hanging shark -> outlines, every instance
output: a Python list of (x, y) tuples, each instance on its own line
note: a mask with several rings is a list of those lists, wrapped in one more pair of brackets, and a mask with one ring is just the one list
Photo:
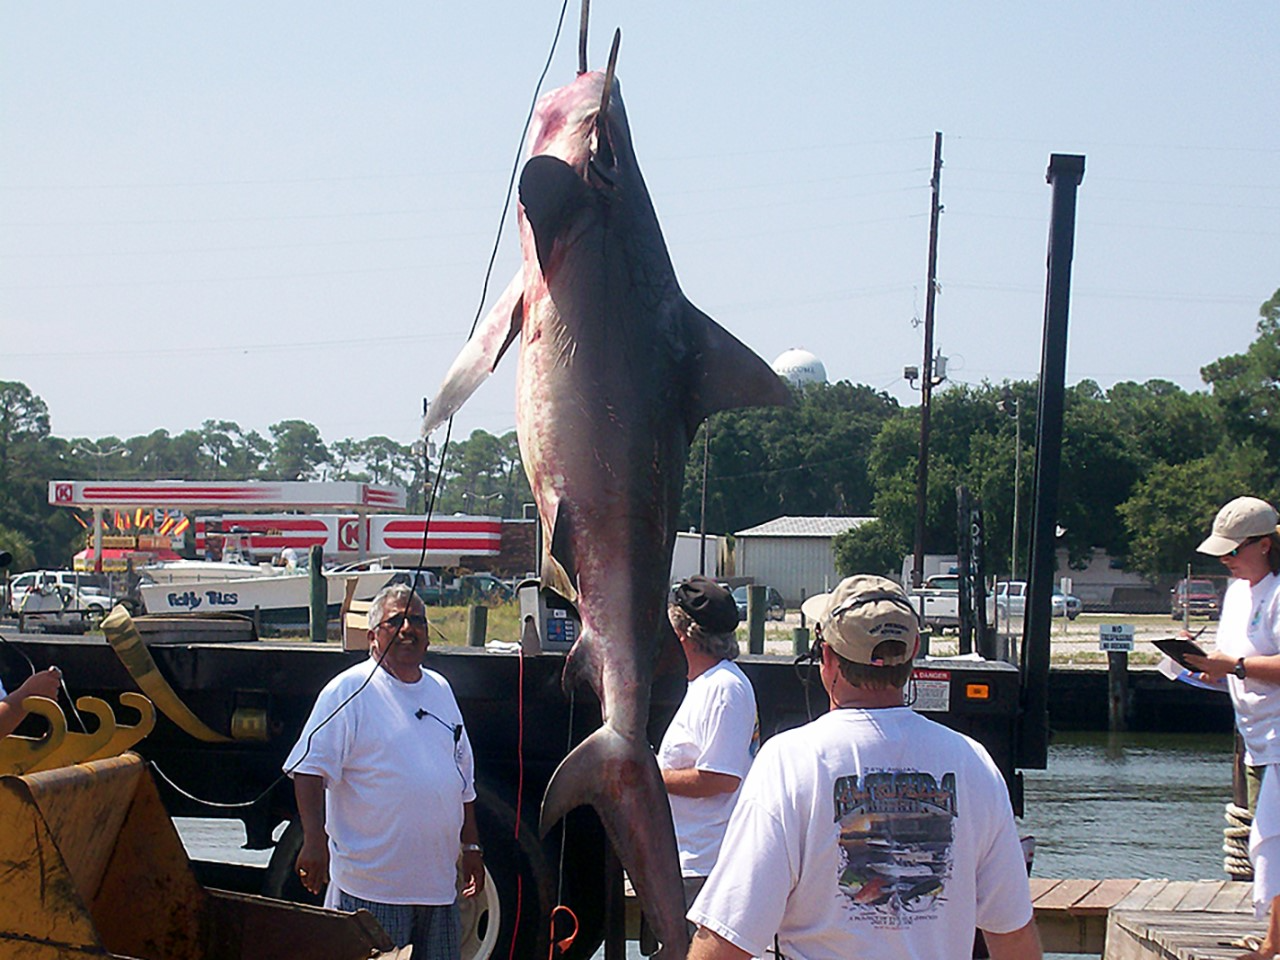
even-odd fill
[(517, 430), (522, 457), (543, 523), (542, 582), (576, 604), (583, 628), (565, 663), (564, 685), (586, 682), (600, 698), (603, 724), (563, 759), (547, 787), (540, 816), (544, 833), (575, 805), (595, 807), (662, 945), (659, 957), (683, 958), (688, 945), (678, 859), (667, 797), (646, 732), (652, 679), (663, 641), (673, 638), (665, 621), (670, 561), (689, 444), (699, 424), (718, 410), (791, 403), (790, 391), (765, 361), (689, 302), (681, 291), (636, 157), (611, 56), (610, 70), (581, 73), (574, 82), (539, 98), (529, 130), (530, 154), (519, 179), (522, 267), (454, 363), (426, 415), (425, 431), (446, 420), (490, 373), (508, 347), (518, 339)]

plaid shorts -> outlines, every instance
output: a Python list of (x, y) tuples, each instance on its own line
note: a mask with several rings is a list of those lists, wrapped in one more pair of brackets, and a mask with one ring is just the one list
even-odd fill
[(339, 891), (339, 908), (347, 912), (363, 909), (372, 914), (398, 948), (412, 944), (413, 960), (460, 960), (460, 913), (456, 904), (439, 905), (384, 904), (362, 899)]

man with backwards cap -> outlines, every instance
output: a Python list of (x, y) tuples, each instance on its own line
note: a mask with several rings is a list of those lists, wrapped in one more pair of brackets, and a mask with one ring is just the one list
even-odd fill
[(658, 753), (658, 762), (669, 797), (676, 834), (687, 905), (692, 901), (716, 862), (728, 820), (760, 739), (753, 687), (734, 661), (739, 651), (735, 633), (739, 621), (736, 603), (727, 589), (701, 575), (684, 580), (673, 591), (667, 614), (687, 659), (687, 692), (664, 735)]
[(941, 960), (971, 957), (975, 929), (983, 930), (990, 955), (997, 960), (1038, 960), (1042, 955), (1033, 920), (1028, 879), (1004, 780), (985, 750), (974, 741), (917, 714), (904, 704), (904, 692), (919, 645), (919, 622), (905, 594), (892, 580), (864, 575), (844, 579), (832, 593), (811, 597), (802, 608), (816, 623), (815, 655), (832, 710), (805, 726), (776, 735), (761, 746), (732, 815), (719, 860), (688, 916), (699, 925), (689, 960), (757, 957), (777, 934), (782, 954), (791, 960), (898, 958)]

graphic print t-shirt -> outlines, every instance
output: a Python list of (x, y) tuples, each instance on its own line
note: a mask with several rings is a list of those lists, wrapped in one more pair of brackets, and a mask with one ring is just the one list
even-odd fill
[(689, 916), (753, 955), (760, 955), (777, 931), (785, 955), (800, 960), (838, 960), (843, 957), (945, 960), (970, 957), (974, 927), (1000, 933), (1019, 929), (1032, 919), (1028, 882), (1005, 784), (982, 746), (905, 708), (869, 710), (837, 710), (800, 729), (775, 736), (763, 746), (741, 791), (716, 867)]

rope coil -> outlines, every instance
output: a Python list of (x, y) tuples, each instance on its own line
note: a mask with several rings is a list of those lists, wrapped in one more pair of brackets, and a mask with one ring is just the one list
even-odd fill
[(1222, 847), (1224, 855), (1223, 866), (1224, 870), (1234, 881), (1253, 881), (1253, 869), (1249, 854), (1249, 838), (1253, 818), (1249, 811), (1233, 803), (1227, 803), (1224, 810), (1224, 815), (1228, 825), (1223, 831), (1224, 838)]

